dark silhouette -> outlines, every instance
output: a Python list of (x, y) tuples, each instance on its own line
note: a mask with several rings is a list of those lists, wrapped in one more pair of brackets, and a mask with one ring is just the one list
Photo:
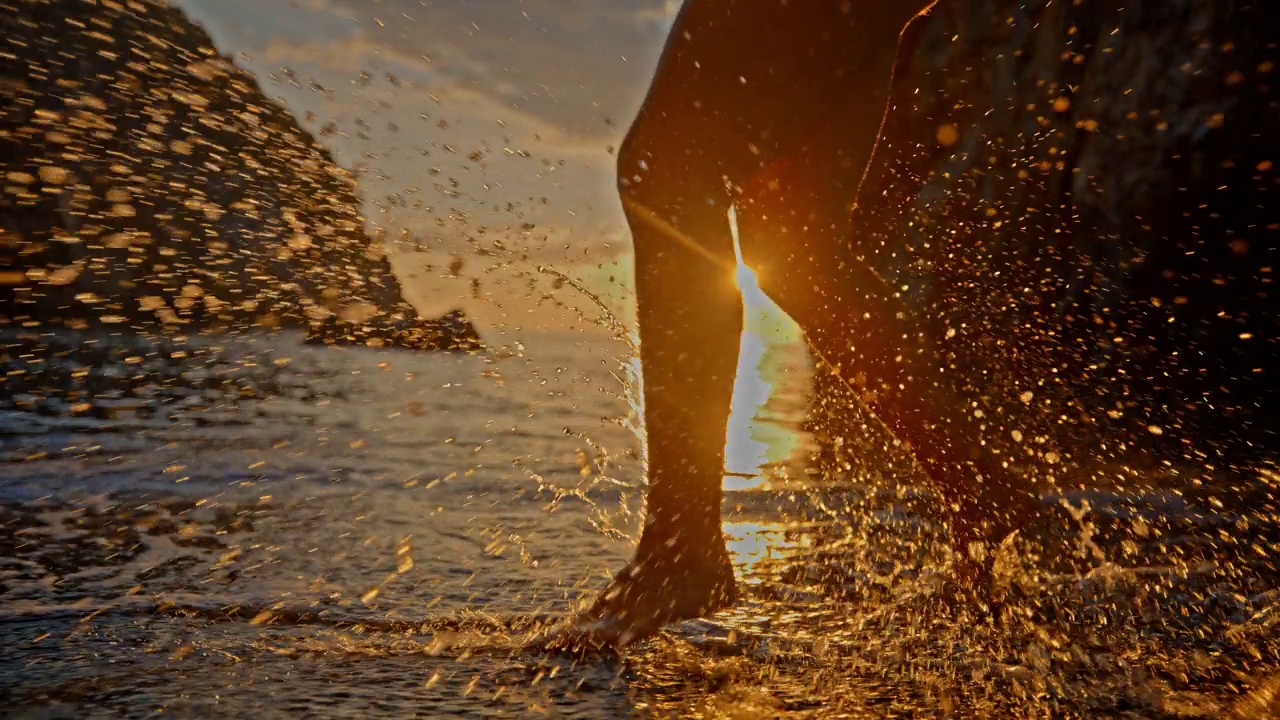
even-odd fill
[(409, 317), (402, 313), (392, 316), (382, 315), (361, 321), (346, 320), (337, 315), (332, 315), (309, 326), (305, 342), (312, 345), (342, 346), (389, 347), (422, 350), (457, 351), (475, 351), (483, 347), (478, 331), (463, 311), (456, 309), (434, 319), (426, 319), (416, 316)]
[(954, 388), (926, 350), (932, 339), (877, 275), (858, 261), (856, 232), (850, 241), (849, 212), (879, 135), (900, 35), (905, 25), (933, 2), (852, 4), (836, 2), (766, 3), (689, 0), (676, 21), (645, 101), (619, 152), (619, 190), (634, 242), (649, 467), (648, 516), (635, 558), (578, 624), (588, 645), (622, 645), (677, 619), (700, 616), (734, 601), (735, 582), (721, 532), (720, 513), (724, 442), (742, 321), (741, 298), (732, 278), (736, 263), (727, 212), (735, 206), (745, 263), (757, 271), (761, 288), (801, 325), (813, 350), (843, 377), (915, 455), (954, 507), (953, 534), (958, 547), (1001, 539), (1031, 510), (1031, 498), (1008, 481), (1003, 470), (978, 454), (976, 422), (955, 401)]
[(938, 4), (929, 22), (912, 23), (934, 3), (764, 3), (688, 0), (680, 13), (643, 106), (619, 154), (618, 187), (634, 239), (649, 470), (648, 514), (635, 558), (559, 643), (618, 647), (672, 622), (732, 603), (737, 591), (721, 534), (723, 448), (742, 318), (728, 210), (735, 210), (744, 259), (770, 297), (798, 322), (841, 397), (824, 411), (830, 419), (851, 399), (870, 411), (918, 460), (950, 514), (956, 590), (986, 595), (991, 548), (1037, 515), (1039, 483), (1111, 482), (1120, 466), (1145, 468), (1143, 483), (1166, 477), (1229, 493), (1261, 465), (1274, 465), (1279, 429), (1271, 412), (1277, 347), (1275, 204), (1276, 47), (1253, 29), (1275, 26), (1275, 3), (1185, 1), (1120, 9), (1099, 0), (1026, 6), (1001, 0)]
[(649, 463), (648, 513), (635, 558), (560, 642), (593, 647), (624, 645), (672, 621), (704, 614), (731, 603), (737, 592), (720, 528), (723, 450), (742, 316), (728, 212), (735, 209), (744, 261), (756, 272), (762, 289), (800, 324), (813, 351), (849, 398), (871, 411), (913, 455), (948, 508), (956, 566), (952, 589), (984, 594), (992, 547), (1037, 515), (1039, 484), (1102, 479), (1136, 460), (1195, 486), (1227, 488), (1276, 456), (1277, 421), (1265, 408), (1275, 394), (1277, 316), (1271, 278), (1277, 259), (1274, 189), (1276, 47), (1252, 30), (1275, 25), (1275, 4), (1249, 2), (1175, 3), (1119, 9), (1101, 1), (1024, 7), (995, 0), (938, 5), (930, 22), (912, 23), (935, 3), (686, 1), (677, 20), (645, 102), (619, 153), (619, 190), (634, 240)]

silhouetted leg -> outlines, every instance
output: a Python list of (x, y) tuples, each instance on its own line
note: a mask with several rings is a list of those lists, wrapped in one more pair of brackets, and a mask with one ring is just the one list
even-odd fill
[[(650, 480), (646, 521), (635, 559), (580, 622), (578, 636), (563, 638), (561, 644), (617, 646), (650, 633), (668, 621), (701, 614), (732, 598), (733, 582), (720, 529), (719, 505), (724, 443), (741, 325), (740, 295), (732, 281), (734, 262), (726, 215), (730, 195), (777, 158), (793, 153), (810, 131), (850, 99), (874, 120), (849, 129), (855, 148), (836, 159), (847, 175), (860, 175), (875, 140), (899, 32), (909, 18), (932, 1), (840, 3), (830, 2), (724, 2), (720, 0), (687, 0), (673, 29), (649, 94), (619, 156), (619, 189), (634, 240)], [(799, 273), (835, 260), (833, 243), (821, 246), (826, 255), (811, 253)], [(795, 314), (813, 334), (823, 319), (812, 311)], [(782, 293), (795, 308), (810, 307), (795, 291)], [(821, 183), (825, 178), (810, 172), (808, 181)], [(867, 350), (892, 351), (888, 343)]]
[(814, 126), (804, 143), (744, 183), (739, 214), (745, 260), (756, 270), (762, 287), (803, 329), (810, 344), (901, 441), (907, 442), (953, 514), (953, 538), (958, 551), (966, 551), (971, 542), (997, 543), (1035, 512), (1031, 496), (982, 448), (980, 422), (959, 391), (964, 382), (950, 370), (934, 327), (857, 257), (872, 250), (860, 246), (859, 228), (849, 226), (849, 211), (874, 146), (866, 140), (877, 137), (890, 82), (892, 55), (879, 57), (882, 65), (868, 68), (863, 90), (838, 108), (828, 109), (826, 121)]
[[(622, 621), (630, 634), (643, 635), (672, 620), (704, 615), (729, 603), (734, 595), (733, 573), (722, 537), (720, 511), (726, 429), (735, 375), (743, 312), (740, 295), (732, 280), (732, 242), (718, 207), (705, 203), (682, 207), (678, 199), (643, 190), (623, 189), (635, 249), (637, 297), (649, 482), (645, 524), (634, 560), (597, 603), (595, 611)], [(697, 249), (673, 239), (666, 228), (675, 226), (704, 240)], [(676, 220), (669, 227), (663, 216)]]
[[(649, 634), (670, 621), (704, 615), (730, 603), (735, 595), (734, 578), (722, 535), (720, 511), (725, 441), (742, 325), (742, 299), (733, 279), (734, 251), (725, 214), (727, 192), (719, 177), (696, 170), (702, 157), (664, 125), (651, 126), (641, 117), (620, 151), (620, 194), (633, 239), (648, 470), (646, 519), (635, 557), (578, 623), (586, 637), (574, 639), (577, 644), (614, 647)], [(649, 167), (642, 175), (626, 171)]]
[(812, 257), (823, 262), (791, 261), (784, 275), (771, 278), (767, 270), (759, 273), (762, 287), (801, 326), (815, 351), (827, 362), (898, 439), (906, 442), (952, 514), (952, 536), (957, 551), (965, 552), (974, 541), (989, 548), (1023, 524), (1036, 510), (1032, 497), (983, 445), (979, 418), (959, 391), (965, 381), (947, 367), (940, 340), (920, 317), (893, 296), (891, 289), (864, 265), (852, 260), (840, 261), (842, 253), (813, 252)]

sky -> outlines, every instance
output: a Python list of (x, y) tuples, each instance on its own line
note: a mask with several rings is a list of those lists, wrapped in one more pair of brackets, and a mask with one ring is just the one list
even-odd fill
[(600, 314), (594, 303), (556, 274), (575, 280), (628, 323), (629, 242), (614, 190), (614, 151), (637, 110), (679, 3), (669, 0), (173, 0), (210, 33), (219, 49), (256, 75), (267, 94), (280, 100), (333, 151), (340, 165), (357, 171), (370, 225), (386, 233), (395, 267), (411, 300), (427, 313), (461, 307), (488, 325), (574, 325)]
[[(483, 338), (500, 343), (530, 330), (569, 329), (630, 337), (634, 321), (630, 241), (615, 190), (614, 152), (639, 107), (680, 0), (172, 0), (209, 31), (219, 49), (255, 75), (268, 95), (279, 98), (333, 153), (338, 163), (357, 172), (370, 226), (385, 232), (394, 268), (410, 301), (428, 315), (460, 307), (477, 320)], [(759, 437), (750, 429), (778, 379), (765, 377), (766, 344), (797, 342), (799, 330), (760, 290), (752, 273), (741, 267), (735, 277), (743, 291), (746, 312), (727, 455), (731, 469), (741, 473), (789, 456), (794, 448), (794, 433)], [(615, 352), (629, 356), (635, 345), (620, 342)]]

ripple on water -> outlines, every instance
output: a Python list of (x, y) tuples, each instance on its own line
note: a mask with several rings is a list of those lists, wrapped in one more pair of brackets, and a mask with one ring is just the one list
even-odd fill
[[(566, 427), (568, 396), (545, 422), (495, 429), (488, 422), (499, 395), (528, 415), (533, 402), (551, 403), (537, 373), (528, 375), (530, 394), (503, 389), (470, 414), (453, 406), (445, 426), (427, 410), (434, 398), (458, 404), (444, 384), (477, 385), (494, 366), (476, 358), (435, 359), (366, 350), (321, 356), (284, 343), (269, 348), (317, 393), (311, 400), (267, 395), (237, 406), (248, 426), (170, 420), (121, 432), (75, 426), (4, 437), (11, 460), (0, 477), (0, 644), (0, 693), (38, 716), (143, 716), (159, 708), (190, 715), (432, 716), (553, 714), (602, 717), (649, 713), (739, 717), (1020, 716), (1264, 717), (1274, 710), (1280, 664), (1280, 601), (1274, 557), (1280, 546), (1273, 473), (1186, 488), (1155, 477), (1135, 489), (1087, 487), (1044, 497), (1045, 519), (999, 552), (1000, 601), (985, 608), (948, 600), (949, 557), (932, 495), (922, 488), (780, 474), (727, 497), (726, 537), (747, 596), (739, 606), (707, 620), (683, 623), (618, 659), (573, 660), (525, 652), (521, 638), (599, 588), (630, 550), (598, 529), (605, 514), (624, 524), (635, 517), (634, 477), (581, 485), (610, 462), (601, 448), (626, 447), (625, 428)], [(521, 365), (500, 366), (508, 388), (521, 386)], [(134, 423), (124, 414), (101, 422)]]

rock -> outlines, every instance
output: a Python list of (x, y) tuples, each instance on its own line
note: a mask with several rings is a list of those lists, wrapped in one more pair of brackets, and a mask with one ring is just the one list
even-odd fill
[(0, 16), (0, 261), (0, 323), (121, 329), (156, 325), (171, 328), (302, 326), (333, 313), (376, 311), (385, 315), (417, 315), (405, 301), (380, 243), (367, 237), (353, 178), (247, 73), (214, 48), (208, 35), (178, 10), (161, 1), (15, 0)]
[(351, 322), (332, 316), (310, 326), (306, 339), (307, 344), (343, 346), (395, 347), (420, 350), (467, 351), (481, 349), (482, 343), (474, 326), (461, 310), (454, 310), (435, 320), (400, 317), (394, 319), (376, 318), (362, 322)]

